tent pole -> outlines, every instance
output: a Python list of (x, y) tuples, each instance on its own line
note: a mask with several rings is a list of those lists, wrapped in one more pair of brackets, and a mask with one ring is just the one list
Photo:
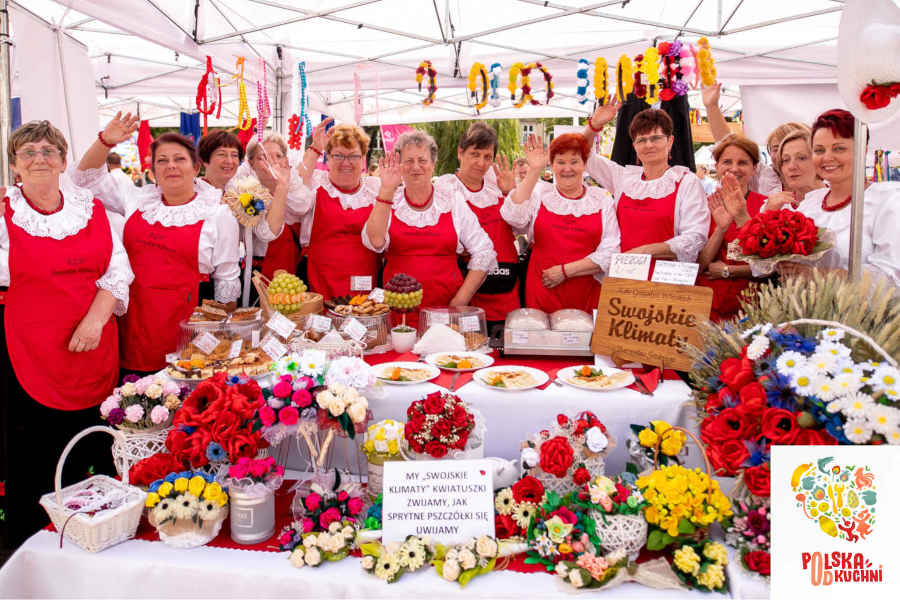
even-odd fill
[(57, 46), (60, 68), (60, 72), (62, 83), (62, 89), (66, 114), (66, 124), (68, 132), (69, 146), (69, 150), (72, 155), (72, 164), (75, 164), (76, 158), (74, 153), (75, 141), (72, 126), (72, 118), (70, 106), (65, 65), (64, 51), (62, 46), (63, 38), (63, 32), (60, 28), (56, 29)]
[(0, 0), (0, 147), (4, 149), (0, 153), (0, 185), (5, 186), (9, 185), (9, 162), (6, 150), (8, 146), (11, 133), (11, 98), (10, 75), (10, 48), (8, 0)]
[(861, 260), (863, 213), (865, 182), (866, 148), (867, 144), (866, 136), (867, 128), (857, 117), (854, 121), (854, 147), (853, 180), (851, 211), (849, 267), (849, 274), (851, 281), (860, 281), (862, 270)]

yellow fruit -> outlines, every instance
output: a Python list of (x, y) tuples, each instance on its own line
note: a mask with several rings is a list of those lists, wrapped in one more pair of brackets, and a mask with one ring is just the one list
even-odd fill
[(803, 474), (811, 465), (811, 463), (805, 463), (807, 464), (802, 464), (795, 468), (791, 480), (791, 484), (792, 488), (796, 488), (799, 484), (801, 478)]
[(847, 503), (850, 508), (855, 508), (859, 505), (859, 500), (857, 494), (853, 490), (849, 490), (847, 498)]
[(836, 537), (838, 532), (836, 524), (828, 517), (823, 515), (819, 519), (819, 525), (823, 532), (832, 537)]

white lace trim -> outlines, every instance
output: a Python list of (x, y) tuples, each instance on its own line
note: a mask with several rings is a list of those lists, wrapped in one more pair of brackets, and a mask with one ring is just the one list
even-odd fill
[(683, 166), (672, 166), (661, 177), (651, 180), (642, 180), (643, 167), (631, 165), (625, 167), (620, 186), (620, 191), (632, 198), (640, 199), (649, 198), (663, 198), (673, 193), (676, 185), (690, 170)]
[(431, 227), (437, 224), (442, 214), (452, 211), (453, 205), (457, 201), (459, 192), (452, 187), (435, 185), (433, 199), (430, 205), (424, 210), (418, 210), (409, 205), (405, 199), (403, 186), (395, 192), (393, 203), (393, 216), (408, 225), (419, 228)]
[(486, 176), (484, 178), (482, 188), (475, 192), (471, 191), (455, 174), (447, 174), (438, 178), (435, 184), (450, 187), (460, 194), (471, 204), (479, 208), (485, 208), (499, 204), (504, 196), (495, 181)]
[(575, 199), (569, 198), (561, 194), (555, 185), (549, 185), (540, 190), (539, 202), (549, 211), (558, 215), (571, 215), (578, 217), (595, 214), (611, 204), (612, 198), (608, 191), (600, 187), (585, 186), (586, 192), (581, 198)]
[(240, 279), (237, 278), (229, 280), (225, 280), (214, 278), (214, 292), (215, 300), (224, 303), (229, 303), (237, 300), (241, 292), (241, 284)]
[(14, 212), (12, 222), (34, 237), (47, 237), (60, 240), (75, 234), (86, 227), (93, 213), (93, 195), (89, 190), (79, 187), (69, 188), (63, 196), (63, 206), (59, 211), (50, 215), (41, 214), (32, 208), (22, 194), (21, 189), (17, 186), (7, 187), (7, 194), (10, 205)]
[(121, 316), (127, 312), (129, 301), (129, 297), (130, 283), (127, 278), (123, 278), (117, 272), (107, 271), (108, 272), (96, 281), (96, 285), (98, 289), (103, 289), (111, 293), (117, 300), (114, 310), (114, 315)]
[(144, 220), (150, 224), (158, 223), (167, 227), (179, 227), (193, 224), (206, 219), (212, 218), (221, 200), (221, 191), (207, 184), (201, 186), (196, 180), (193, 187), (198, 196), (185, 204), (174, 206), (165, 205), (162, 201), (162, 194), (159, 188), (155, 185), (148, 186), (138, 189), (136, 197), (137, 208), (141, 213)]
[(323, 171), (316, 171), (313, 175), (313, 185), (322, 188), (328, 196), (338, 199), (341, 205), (344, 210), (355, 210), (373, 205), (375, 201), (381, 185), (380, 178), (371, 176), (363, 176), (362, 182), (358, 190), (352, 193), (347, 193), (340, 190), (332, 183), (327, 172)]

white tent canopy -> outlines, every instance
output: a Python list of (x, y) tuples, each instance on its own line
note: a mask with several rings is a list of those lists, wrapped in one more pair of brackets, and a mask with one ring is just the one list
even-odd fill
[[(467, 118), (475, 116), (465, 86), (471, 64), (500, 62), (506, 71), (515, 62), (540, 61), (552, 72), (556, 95), (551, 104), (513, 109), (504, 77), (499, 87), (503, 103), (480, 112), (490, 118), (587, 115), (592, 103), (579, 104), (575, 96), (577, 60), (605, 57), (612, 72), (620, 54), (637, 55), (655, 40), (680, 38), (692, 42), (705, 35), (710, 39), (720, 80), (737, 93), (738, 86), (773, 92), (754, 95), (758, 103), (742, 105), (749, 133), (758, 141), (765, 137), (772, 120), (811, 120), (825, 98), (834, 106), (842, 105), (836, 91), (837, 35), (843, 2), (836, 0), (605, 0), (303, 0), (117, 0), (28, 0), (26, 8), (85, 44), (92, 61), (101, 121), (118, 110), (138, 110), (155, 125), (178, 124), (178, 113), (195, 111), (195, 93), (209, 54), (224, 83), (230, 83), (237, 55), (246, 57), (246, 79), (251, 112), (257, 114), (255, 82), (260, 77), (259, 59), (266, 59), (276, 129), (297, 109), (297, 61), (306, 61), (312, 109), (354, 121), (356, 96), (361, 101), (362, 125)], [(427, 107), (420, 104), (424, 94), (416, 89), (415, 69), (423, 59), (431, 60), (438, 73), (436, 102)], [(873, 132), (873, 146), (900, 150), (900, 118)], [(235, 125), (237, 118), (237, 91), (234, 85), (225, 88), (222, 118), (210, 124)], [(779, 105), (777, 88), (791, 91), (792, 104)], [(726, 110), (742, 107), (738, 96), (723, 100)], [(542, 91), (543, 79), (535, 73), (531, 87)], [(815, 103), (792, 103), (797, 98), (820, 99)], [(691, 105), (700, 105), (694, 91)], [(360, 93), (353, 93), (356, 78)]]

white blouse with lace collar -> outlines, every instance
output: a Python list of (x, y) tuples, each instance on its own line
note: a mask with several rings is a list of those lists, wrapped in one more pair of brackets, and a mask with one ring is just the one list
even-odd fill
[(381, 253), (386, 251), (391, 243), (389, 233), (391, 219), (396, 218), (408, 225), (419, 228), (435, 226), (443, 214), (450, 212), (453, 225), (457, 235), (457, 254), (469, 253), (470, 257), (468, 264), (470, 270), (490, 271), (497, 267), (497, 256), (490, 238), (481, 226), (476, 216), (460, 192), (450, 185), (435, 185), (432, 201), (424, 210), (415, 209), (406, 201), (402, 185), (395, 193), (384, 244), (381, 248), (376, 248), (369, 238), (365, 226), (361, 233), (363, 245), (372, 251)]
[[(59, 240), (76, 234), (86, 227), (92, 217), (94, 196), (89, 190), (82, 188), (67, 188), (63, 195), (63, 207), (58, 211), (47, 216), (34, 210), (22, 194), (18, 186), (7, 187), (7, 196), (9, 205), (13, 211), (12, 222), (34, 237), (48, 237)], [(114, 311), (115, 315), (123, 315), (127, 311), (130, 285), (134, 278), (126, 252), (119, 236), (110, 224), (110, 232), (112, 239), (112, 253), (106, 272), (95, 282), (98, 288), (109, 291), (117, 300)], [(10, 286), (9, 258), (10, 242), (5, 219), (0, 219), (0, 286)]]
[(674, 237), (668, 240), (658, 240), (667, 244), (680, 262), (695, 262), (708, 237), (710, 218), (706, 196), (699, 178), (687, 168), (682, 166), (670, 167), (661, 177), (651, 180), (643, 180), (643, 167), (633, 165), (623, 166), (593, 152), (587, 161), (587, 172), (596, 181), (611, 192), (616, 206), (623, 193), (634, 199), (663, 198), (675, 191), (676, 185), (680, 180), (675, 203), (674, 226)]
[(154, 184), (127, 191), (126, 197), (121, 198), (123, 190), (103, 166), (97, 169), (76, 170), (71, 174), (74, 182), (88, 188), (110, 209), (120, 207), (126, 221), (138, 210), (145, 221), (151, 224), (159, 223), (166, 227), (191, 225), (203, 220), (198, 245), (198, 269), (200, 273), (208, 274), (213, 278), (215, 299), (220, 302), (227, 303), (237, 300), (241, 290), (238, 243), (239, 237), (239, 226), (229, 207), (221, 203), (221, 192), (207, 183), (194, 182), (195, 198), (183, 205), (170, 206), (163, 203), (161, 190)]
[(454, 187), (471, 204), (479, 208), (484, 208), (497, 205), (503, 200), (504, 196), (497, 183), (496, 175), (494, 174), (492, 169), (488, 169), (483, 179), (482, 187), (476, 191), (469, 189), (456, 174), (446, 174), (439, 177), (435, 180), (435, 185), (440, 185)]
[(318, 189), (322, 188), (329, 197), (337, 199), (344, 210), (356, 210), (372, 206), (375, 202), (381, 185), (380, 178), (363, 174), (361, 182), (357, 189), (350, 192), (343, 191), (333, 184), (327, 171), (315, 170), (312, 176), (312, 188), (306, 188), (311, 197), (310, 209), (302, 218), (301, 223), (300, 244), (308, 247), (315, 217), (314, 205)]
[(575, 199), (562, 195), (554, 184), (543, 181), (537, 181), (530, 197), (520, 204), (516, 204), (508, 195), (501, 208), (501, 217), (516, 230), (527, 231), (529, 239), (534, 239), (534, 224), (539, 211), (542, 206), (548, 211), (558, 215), (571, 215), (577, 217), (595, 214), (602, 211), (602, 224), (603, 230), (600, 244), (589, 254), (585, 256), (604, 270), (594, 274), (595, 279), (602, 281), (609, 268), (612, 255), (620, 252), (620, 234), (614, 202), (609, 192), (601, 187), (585, 186), (583, 197)]

